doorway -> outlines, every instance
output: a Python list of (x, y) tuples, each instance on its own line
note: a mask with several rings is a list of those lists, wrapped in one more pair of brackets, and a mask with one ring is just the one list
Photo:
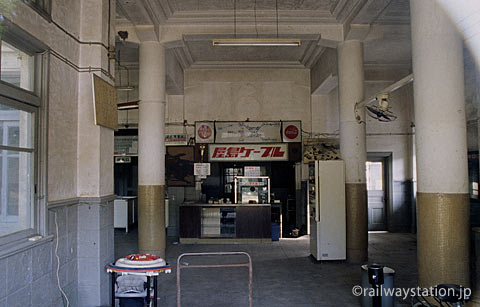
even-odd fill
[(367, 184), (368, 206), (368, 231), (387, 231), (387, 210), (389, 179), (388, 157), (370, 157), (366, 163), (366, 178)]

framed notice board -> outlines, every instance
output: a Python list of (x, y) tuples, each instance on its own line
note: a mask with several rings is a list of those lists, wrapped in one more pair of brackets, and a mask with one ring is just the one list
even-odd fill
[(195, 182), (194, 175), (194, 157), (195, 159), (194, 150), (195, 146), (167, 146), (166, 149), (166, 172), (167, 182), (168, 186), (194, 186)]
[(97, 125), (116, 130), (118, 130), (118, 119), (117, 100), (116, 89), (111, 85), (107, 82), (98, 76), (92, 73), (93, 104), (94, 106), (94, 116), (95, 124)]

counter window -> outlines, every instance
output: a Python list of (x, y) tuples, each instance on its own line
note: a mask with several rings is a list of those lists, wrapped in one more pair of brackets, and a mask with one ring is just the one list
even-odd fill
[(270, 203), (270, 186), (269, 177), (247, 177), (239, 176), (235, 178), (235, 203), (244, 204), (266, 204)]

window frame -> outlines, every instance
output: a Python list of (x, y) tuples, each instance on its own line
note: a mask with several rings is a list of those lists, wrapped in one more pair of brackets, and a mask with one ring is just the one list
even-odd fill
[(32, 224), (30, 228), (6, 235), (0, 236), (0, 246), (9, 246), (13, 248), (24, 245), (28, 238), (36, 235), (47, 236), (47, 199), (46, 195), (47, 191), (47, 168), (46, 164), (47, 152), (47, 124), (48, 78), (49, 56), (46, 52), (48, 49), (45, 45), (29, 35), (17, 26), (6, 20), (6, 29), (2, 36), (1, 40), (30, 55), (34, 56), (34, 91), (29, 91), (0, 80), (0, 103), (32, 114), (33, 130), (31, 150), (25, 148), (0, 145), (0, 149), (5, 150), (13, 149), (13, 150), (32, 153), (33, 173), (30, 180), (31, 196), (31, 218)]
[(34, 10), (48, 21), (51, 22), (52, 20), (51, 16), (52, 2), (51, 0), (43, 0), (48, 3), (46, 8), (41, 6), (37, 4), (38, 0), (23, 0), (23, 2)]

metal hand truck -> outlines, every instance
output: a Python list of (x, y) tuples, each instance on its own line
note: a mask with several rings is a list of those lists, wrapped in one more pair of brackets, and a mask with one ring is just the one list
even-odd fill
[[(249, 307), (252, 307), (252, 290), (253, 278), (252, 263), (251, 258), (249, 254), (245, 252), (206, 252), (204, 253), (184, 253), (180, 255), (177, 259), (177, 272), (176, 270), (177, 278), (176, 282), (177, 284), (177, 307), (181, 307), (181, 273), (180, 275), (182, 269), (205, 268), (216, 268), (231, 267), (229, 268), (238, 267), (247, 267), (249, 274)], [(182, 265), (180, 261), (182, 258), (192, 256), (228, 256), (231, 255), (245, 255), (248, 259), (248, 263), (232, 264), (218, 264), (196, 265)]]

